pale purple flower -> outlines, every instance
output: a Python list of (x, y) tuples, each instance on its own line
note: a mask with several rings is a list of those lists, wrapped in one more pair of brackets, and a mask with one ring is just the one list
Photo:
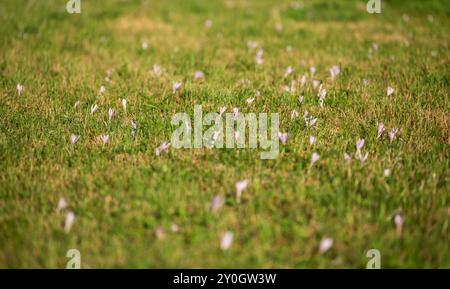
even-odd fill
[(335, 80), (335, 79), (340, 72), (340, 70), (339, 66), (335, 65), (334, 65), (328, 70), (330, 71), (331, 79), (331, 80)]
[(356, 143), (356, 149), (355, 158), (359, 159), (362, 163), (363, 162), (368, 159), (368, 153), (362, 154), (361, 150), (364, 145), (365, 142), (364, 139), (358, 139)]
[(363, 139), (358, 139), (356, 143), (356, 151), (360, 151), (363, 146), (364, 146), (365, 140)]
[(232, 243), (233, 239), (233, 233), (229, 231), (228, 231), (224, 233), (221, 239), (220, 246), (221, 250), (225, 250), (224, 251), (229, 249)]
[(202, 78), (204, 78), (204, 73), (201, 71), (195, 71), (194, 76), (194, 80), (198, 80)]
[(377, 132), (377, 138), (380, 138), (384, 132), (385, 131), (385, 127), (383, 123), (378, 123)]
[(236, 118), (237, 118), (239, 111), (240, 110), (236, 107), (233, 107), (232, 111), (233, 113), (233, 117)]
[(210, 208), (212, 212), (217, 212), (220, 208), (222, 205), (222, 198), (218, 195), (217, 195), (213, 197), (210, 204)]
[(292, 67), (290, 66), (288, 66), (285, 72), (284, 77), (287, 77), (294, 71)]
[(101, 86), (99, 90), (99, 94), (102, 95), (106, 92), (106, 90), (105, 86)]
[(264, 49), (260, 48), (257, 50), (256, 57), (256, 63), (259, 65), (263, 64), (264, 60), (263, 62), (263, 50)]
[(326, 237), (320, 241), (319, 250), (320, 253), (324, 253), (329, 250), (332, 246), (334, 242), (334, 240), (332, 238)]
[(70, 230), (75, 220), (75, 214), (73, 212), (70, 211), (66, 214), (65, 223), (64, 229), (67, 233), (71, 231)]
[(305, 111), (304, 116), (305, 125), (310, 127), (314, 126), (317, 121), (317, 117), (309, 116), (307, 115), (309, 114), (308, 111)]
[(238, 204), (240, 201), (243, 190), (245, 190), (247, 187), (249, 183), (249, 180), (246, 179), (241, 181), (236, 182), (235, 186), (236, 192), (236, 197)]
[(344, 152), (344, 160), (347, 162), (351, 161), (351, 156), (346, 152)]
[(126, 111), (127, 105), (127, 101), (124, 97), (124, 99), (122, 99), (122, 106), (125, 113)]
[(97, 104), (93, 104), (93, 106), (92, 104), (90, 110), (91, 114), (92, 114), (96, 112), (98, 108)]
[(394, 141), (396, 138), (398, 132), (398, 128), (393, 128), (389, 131), (388, 135), (389, 135), (390, 142)]
[(154, 64), (152, 68), (152, 73), (154, 76), (158, 76), (162, 73), (162, 69), (160, 65), (156, 64)]
[(306, 83), (307, 79), (307, 75), (305, 74), (301, 77), (300, 82), (300, 86), (303, 87)]
[(223, 107), (219, 107), (219, 115), (222, 116), (224, 112), (225, 112), (227, 108), (224, 106)]
[(315, 74), (316, 70), (317, 69), (313, 66), (312, 65), (309, 69), (310, 73), (311, 76)]
[(320, 155), (315, 152), (313, 152), (313, 154), (311, 156), (311, 164), (313, 164), (319, 160), (320, 159)]
[(75, 108), (73, 109), (77, 109), (80, 105), (80, 101), (79, 100), (75, 102), (73, 107)]
[(394, 217), (394, 223), (396, 227), (397, 234), (400, 235), (402, 232), (402, 228), (404, 223), (404, 219), (400, 213), (396, 213)]
[(220, 132), (218, 131), (214, 131), (213, 133), (212, 140), (212, 144), (216, 144), (215, 143), (217, 140), (219, 136)]
[(314, 144), (316, 140), (315, 136), (311, 136), (310, 135), (309, 140), (310, 145), (314, 145)]
[(390, 87), (388, 87), (387, 90), (387, 96), (391, 96), (394, 92), (395, 91), (394, 88)]
[(104, 144), (108, 143), (109, 139), (109, 135), (102, 134), (101, 133), (100, 138), (103, 143)]
[(172, 92), (175, 94), (177, 91), (178, 90), (181, 88), (182, 84), (183, 83), (175, 80), (172, 83)]
[(170, 146), (170, 142), (163, 142), (160, 146), (155, 149), (155, 155), (158, 156), (162, 153), (162, 152), (167, 151)]
[(79, 135), (71, 134), (69, 140), (72, 145), (76, 143), (78, 140), (80, 136)]
[(285, 144), (288, 138), (288, 134), (286, 133), (278, 133), (279, 140), (280, 140), (282, 144)]
[(247, 98), (246, 101), (247, 104), (250, 104), (254, 102), (255, 98)]
[(60, 198), (58, 202), (58, 203), (57, 207), (56, 212), (59, 212), (67, 207), (68, 205), (65, 199), (64, 198)]
[(302, 95), (301, 94), (298, 98), (299, 103), (302, 104), (304, 99), (304, 96)]
[(19, 83), (18, 85), (17, 83), (16, 89), (19, 95), (24, 91), (24, 87), (23, 85)]
[(114, 112), (114, 110), (112, 108), (109, 108), (108, 111), (108, 118), (110, 122), (113, 116)]

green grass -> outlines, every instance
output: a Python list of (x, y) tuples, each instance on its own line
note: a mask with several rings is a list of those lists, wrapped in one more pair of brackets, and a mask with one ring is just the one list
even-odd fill
[[(449, 90), (450, 72), (449, 61), (450, 1), (382, 1), (382, 13), (370, 15), (365, 10), (366, 1), (306, 0), (303, 9), (294, 10), (290, 1), (187, 1), (82, 1), (82, 13), (70, 15), (65, 12), (65, 1), (23, 1), (3, 0), (0, 8), (0, 267), (65, 267), (67, 249), (78, 248), (83, 268), (112, 267), (262, 267), (303, 268), (307, 267), (364, 268), (368, 260), (365, 255), (370, 248), (380, 249), (382, 268), (450, 267), (449, 238), (450, 203), (449, 198)], [(277, 160), (259, 160), (259, 150), (205, 149), (172, 149), (157, 157), (153, 150), (172, 135), (171, 116), (177, 112), (192, 112), (195, 104), (202, 104), (205, 111), (216, 111), (219, 106), (238, 107), (244, 112), (280, 112), (282, 130), (290, 134)], [(317, 69), (315, 78), (324, 82), (328, 92), (323, 109), (319, 107), (316, 95), (310, 84), (293, 94), (285, 93), (281, 87), (306, 72), (313, 64)], [(364, 163), (354, 160), (348, 164), (343, 159), (344, 150), (353, 155), (357, 138), (365, 138), (369, 159)], [(391, 143), (386, 136), (377, 140), (377, 121), (399, 129), (398, 138)], [(255, 65), (255, 52), (246, 48), (249, 40), (257, 41), (264, 50), (264, 65)], [(234, 183), (243, 179), (251, 180), (239, 205), (234, 199)], [(229, 251), (220, 251), (220, 237), (226, 231), (233, 231), (234, 239)], [(307, 128), (301, 118), (305, 109), (319, 118), (316, 129)], [(319, 241), (326, 236), (335, 239), (332, 248), (323, 255), (318, 252)], [(64, 231), (65, 212), (69, 210), (75, 213), (75, 222), (69, 234)], [(209, 203), (216, 194), (226, 201), (217, 213), (210, 212)], [(401, 236), (397, 232), (391, 216), (400, 212), (405, 221)], [(328, 70), (335, 63), (342, 68), (336, 82), (330, 82)], [(182, 90), (174, 96), (171, 92), (173, 79), (184, 81)], [(149, 72), (154, 63), (162, 66), (165, 74), (156, 78)], [(62, 196), (70, 205), (64, 212), (56, 213), (56, 205)], [(250, 107), (244, 102), (258, 89), (261, 95)], [(137, 120), (138, 126), (135, 139), (130, 134), (130, 120)], [(104, 146), (97, 138), (102, 133), (109, 134), (110, 142)], [(107, 110), (110, 106), (116, 110), (112, 122), (107, 124)], [(310, 156), (315, 150), (322, 158), (310, 167)], [(196, 69), (205, 72), (205, 80), (193, 81)], [(283, 79), (284, 71), (290, 64), (295, 70), (292, 76)], [(81, 135), (75, 146), (68, 142), (72, 133)], [(368, 52), (374, 41), (380, 46), (369, 59)], [(110, 84), (104, 81), (107, 69), (113, 69)], [(392, 97), (385, 96), (388, 85), (396, 88)], [(121, 108), (122, 97), (129, 101), (126, 114)], [(294, 108), (301, 114), (295, 121), (289, 117)], [(310, 134), (318, 138), (312, 149), (308, 142)], [(20, 96), (15, 89), (19, 82), (26, 87)], [(156, 237), (158, 228), (165, 229), (164, 240)], [(100, 106), (92, 116), (89, 109), (94, 102)], [(170, 232), (171, 223), (179, 224), (179, 232)], [(214, 22), (209, 30), (203, 25), (208, 18)], [(391, 177), (382, 176), (385, 168), (392, 169)], [(306, 100), (301, 106), (296, 99), (302, 93)], [(99, 96), (100, 85), (106, 85), (106, 94)], [(149, 43), (146, 51), (140, 47), (144, 39)], [(284, 30), (277, 32), (275, 28), (281, 22)], [(81, 105), (77, 110), (72, 107), (78, 99)]]

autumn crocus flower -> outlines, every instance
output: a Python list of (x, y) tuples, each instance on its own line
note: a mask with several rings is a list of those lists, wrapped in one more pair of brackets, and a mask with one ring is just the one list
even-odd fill
[(223, 107), (219, 107), (219, 114), (221, 117), (226, 110), (226, 108), (224, 105)]
[(171, 144), (169, 143), (171, 142), (163, 142), (160, 146), (155, 149), (155, 155), (158, 156), (159, 156), (162, 152), (167, 151)]
[(127, 101), (124, 97), (122, 100), (123, 101), (121, 101), (124, 112), (126, 112), (127, 106)]
[(288, 138), (288, 134), (286, 133), (279, 133), (278, 136), (279, 136), (279, 140), (280, 140), (282, 144), (285, 144)]
[(202, 78), (204, 78), (204, 73), (201, 71), (195, 71), (194, 76), (194, 80), (198, 80)]
[(155, 63), (152, 67), (152, 73), (154, 76), (158, 76), (162, 73), (162, 69), (160, 65), (156, 64)]
[(344, 152), (344, 160), (347, 162), (351, 161), (351, 156), (346, 152)]
[(222, 198), (218, 195), (217, 195), (213, 197), (211, 201), (210, 208), (212, 212), (217, 212), (222, 205)]
[(69, 140), (72, 145), (76, 143), (78, 141), (79, 137), (79, 135), (71, 134)]
[(23, 85), (19, 83), (18, 85), (17, 83), (16, 89), (19, 95), (23, 92), (24, 88), (24, 86)]
[(391, 96), (394, 92), (394, 88), (390, 87), (388, 87), (387, 90), (387, 96)]
[(330, 71), (331, 79), (331, 80), (335, 80), (335, 79), (340, 72), (340, 70), (339, 66), (335, 65), (334, 65), (328, 70)]
[(93, 106), (92, 104), (90, 110), (91, 114), (92, 114), (96, 112), (98, 108), (97, 104), (93, 104)]
[(240, 202), (242, 193), (247, 187), (249, 183), (248, 179), (236, 182), (235, 186), (236, 192), (236, 199), (238, 203)]
[(70, 232), (72, 226), (75, 220), (75, 214), (71, 211), (66, 214), (64, 229), (67, 233)]
[(263, 49), (259, 48), (257, 51), (256, 56), (256, 63), (259, 65), (263, 64)]
[(385, 129), (385, 127), (383, 123), (379, 123), (377, 129), (377, 138), (380, 138), (382, 135)]
[(365, 140), (363, 139), (358, 139), (356, 143), (356, 151), (360, 151), (363, 146), (364, 146)]
[(285, 78), (287, 77), (294, 71), (292, 67), (290, 66), (288, 66), (285, 72), (284, 76)]
[(390, 142), (391, 142), (396, 139), (397, 134), (398, 132), (398, 128), (394, 128), (390, 130), (388, 134), (389, 136)]
[(327, 93), (326, 89), (323, 88), (322, 85), (320, 85), (318, 94), (320, 106), (322, 107), (324, 102), (325, 97)]
[(182, 82), (181, 82), (174, 80), (172, 84), (172, 91), (174, 94), (179, 90), (182, 85)]
[(233, 239), (233, 233), (229, 231), (228, 231), (224, 233), (221, 239), (220, 246), (221, 250), (225, 250), (224, 251), (229, 249), (232, 243)]
[(108, 143), (109, 139), (109, 135), (103, 134), (102, 135), (101, 133), (100, 138), (103, 143), (104, 144)]
[(320, 241), (319, 250), (320, 253), (324, 253), (329, 250), (332, 246), (334, 242), (334, 240), (333, 239), (329, 237), (325, 237)]
[(250, 104), (254, 102), (255, 98), (247, 98), (246, 101), (247, 104)]
[(68, 205), (65, 199), (64, 198), (60, 198), (58, 202), (58, 203), (56, 211), (57, 213), (66, 208)]
[(398, 235), (401, 235), (402, 231), (403, 223), (404, 225), (404, 220), (403, 216), (399, 213), (396, 213), (394, 217), (394, 223), (396, 227), (396, 231)]
[(108, 118), (110, 122), (113, 116), (114, 110), (111, 108), (109, 108), (108, 111)]
[(99, 90), (99, 94), (102, 95), (106, 92), (106, 90), (105, 86), (101, 86)]
[(313, 152), (313, 154), (311, 156), (311, 165), (318, 161), (320, 159), (320, 155), (315, 152)]

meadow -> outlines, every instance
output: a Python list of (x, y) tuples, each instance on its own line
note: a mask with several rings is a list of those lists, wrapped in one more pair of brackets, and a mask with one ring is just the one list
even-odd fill
[[(450, 219), (449, 152), (450, 135), (449, 66), (450, 0), (382, 0), (382, 13), (368, 14), (365, 0), (272, 1), (266, 0), (147, 0), (123, 0), (97, 1), (81, 0), (81, 13), (68, 14), (65, 1), (1, 0), (0, 9), (0, 268), (66, 268), (68, 249), (80, 250), (82, 268), (366, 268), (368, 249), (379, 250), (382, 268), (450, 268), (449, 223)], [(201, 105), (205, 111), (217, 111), (224, 106), (227, 112), (280, 113), (280, 155), (271, 161), (259, 158), (260, 149), (176, 149), (168, 145), (174, 128), (170, 118), (181, 111), (193, 115), (194, 105)]]

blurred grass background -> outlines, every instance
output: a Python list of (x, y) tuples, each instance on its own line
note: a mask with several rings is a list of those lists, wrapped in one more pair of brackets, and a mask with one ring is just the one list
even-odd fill
[[(65, 267), (67, 249), (78, 248), (83, 268), (112, 267), (265, 267), (300, 268), (309, 267), (364, 268), (368, 260), (364, 254), (371, 248), (380, 249), (383, 267), (449, 267), (449, 97), (449, 0), (382, 1), (382, 14), (367, 14), (365, 1), (312, 0), (308, 1), (204, 1), (196, 0), (162, 1), (81, 1), (81, 14), (67, 14), (65, 1), (21, 1), (3, 0), (0, 6), (0, 236), (0, 267)], [(290, 133), (278, 159), (270, 161), (259, 160), (259, 150), (173, 150), (156, 158), (153, 150), (172, 135), (170, 120), (175, 112), (192, 112), (194, 104), (202, 104), (205, 111), (217, 111), (219, 106), (238, 107), (244, 112), (280, 112), (281, 130)], [(309, 71), (310, 65), (317, 68), (315, 78), (324, 81), (328, 92), (324, 108), (318, 107), (316, 93), (309, 85), (293, 94), (283, 91), (282, 86)], [(364, 163), (355, 160), (349, 165), (343, 161), (344, 150), (353, 155), (357, 138), (365, 138), (369, 159)], [(56, 213), (56, 205), (63, 196), (76, 217), (71, 233), (64, 232), (64, 212)], [(294, 108), (302, 115), (305, 109), (319, 118), (317, 129), (306, 128), (301, 118), (291, 121), (290, 114)], [(376, 138), (377, 121), (400, 130), (395, 142)], [(234, 183), (242, 178), (251, 180), (240, 205), (234, 200)], [(264, 64), (255, 65), (255, 51), (247, 47), (248, 41), (257, 41), (264, 50)], [(226, 230), (234, 233), (233, 245), (226, 251), (219, 250), (220, 237)], [(397, 234), (391, 217), (396, 213), (401, 213), (405, 220), (401, 237)], [(218, 213), (211, 212), (208, 204), (216, 194), (226, 201)], [(323, 255), (317, 251), (323, 237), (333, 237), (333, 247)], [(328, 68), (336, 64), (342, 68), (338, 79), (330, 84)], [(184, 82), (180, 94), (172, 95), (172, 83), (175, 79)], [(165, 72), (159, 78), (150, 74), (153, 64), (161, 65)], [(311, 168), (309, 164), (312, 151), (320, 153), (321, 160)], [(101, 146), (97, 138), (101, 133), (110, 134), (110, 143)], [(136, 139), (130, 135), (130, 120), (138, 122)], [(250, 107), (244, 101), (255, 94), (256, 89), (262, 93)], [(206, 77), (199, 82), (192, 79), (196, 70), (204, 71)], [(107, 123), (107, 110), (111, 106), (115, 111), (112, 123)], [(285, 79), (282, 74), (290, 64), (294, 69), (293, 75)], [(67, 141), (72, 133), (81, 135), (74, 146)], [(312, 149), (308, 142), (309, 135), (315, 135), (318, 141)], [(395, 87), (394, 96), (386, 97), (386, 86)], [(88, 108), (96, 102), (100, 110), (91, 115)], [(121, 110), (122, 97), (129, 103), (126, 113)], [(392, 169), (391, 177), (383, 177), (383, 169)], [(18, 82), (25, 86), (20, 96), (16, 90)], [(179, 232), (170, 232), (171, 224), (179, 225)], [(100, 85), (106, 86), (106, 94), (98, 95)], [(104, 81), (108, 70), (112, 71), (109, 82)], [(306, 96), (301, 106), (296, 97)], [(210, 28), (204, 27), (207, 20), (213, 21)], [(72, 108), (80, 100), (80, 109)]]

